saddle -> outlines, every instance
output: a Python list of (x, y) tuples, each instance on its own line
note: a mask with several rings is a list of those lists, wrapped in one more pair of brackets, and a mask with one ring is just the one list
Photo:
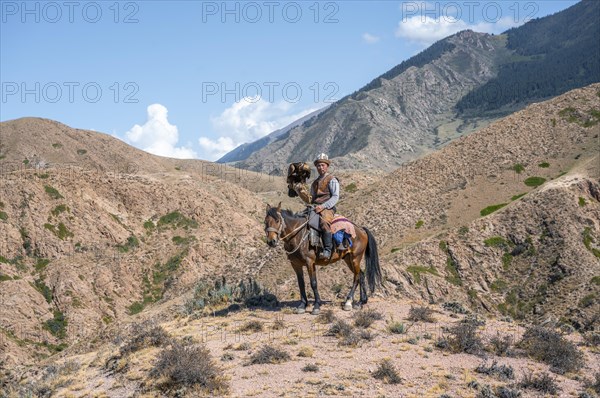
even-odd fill
[[(354, 226), (349, 220), (337, 214), (331, 224), (331, 231), (333, 235), (334, 241), (337, 245), (337, 250), (342, 251), (346, 250), (350, 247), (352, 247), (352, 239), (356, 237)], [(310, 245), (317, 249), (322, 248), (321, 233), (319, 214), (314, 211), (314, 207), (311, 205), (307, 205), (304, 211), (300, 213), (302, 215), (308, 218), (309, 238)]]

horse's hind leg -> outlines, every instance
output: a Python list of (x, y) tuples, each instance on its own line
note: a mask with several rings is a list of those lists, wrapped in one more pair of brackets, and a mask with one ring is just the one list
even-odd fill
[[(344, 310), (348, 311), (352, 310), (352, 305), (355, 291), (360, 282), (359, 275), (360, 271), (360, 267), (358, 267), (358, 273), (357, 271), (354, 260), (351, 255), (346, 255), (344, 259), (350, 269), (353, 273), (354, 277), (353, 280), (353, 284), (351, 289), (346, 298), (346, 301), (343, 307)], [(362, 299), (362, 283), (361, 285), (361, 301)]]
[(368, 297), (366, 288), (365, 275), (364, 271), (360, 270), (360, 303), (362, 304), (366, 304), (368, 300)]

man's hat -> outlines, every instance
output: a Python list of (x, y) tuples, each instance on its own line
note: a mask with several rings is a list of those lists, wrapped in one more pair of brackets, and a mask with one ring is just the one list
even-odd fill
[(319, 154), (314, 162), (314, 164), (316, 167), (318, 163), (325, 163), (329, 166), (331, 162), (328, 158), (328, 156), (324, 153), (320, 153), (322, 154)]

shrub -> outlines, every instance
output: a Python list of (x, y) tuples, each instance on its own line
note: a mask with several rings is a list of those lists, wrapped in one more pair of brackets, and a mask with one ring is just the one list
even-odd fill
[(533, 326), (525, 331), (519, 346), (524, 348), (528, 355), (551, 366), (551, 371), (561, 374), (572, 371), (578, 371), (584, 364), (583, 356), (576, 346), (554, 330), (539, 326)]
[(496, 396), (499, 398), (517, 398), (521, 397), (522, 394), (520, 390), (504, 386), (499, 386), (496, 390)]
[(146, 347), (157, 347), (167, 345), (172, 341), (169, 335), (162, 326), (156, 325), (150, 321), (144, 321), (144, 322), (131, 325), (130, 337), (120, 349), (122, 355), (129, 353), (134, 352)]
[(269, 345), (264, 345), (260, 350), (253, 354), (250, 358), (250, 364), (278, 364), (290, 360), (290, 355), (285, 351)]
[(456, 314), (467, 314), (471, 313), (460, 304), (461, 303), (455, 302), (446, 302), (442, 304), (442, 307), (446, 310)]
[(171, 347), (160, 352), (154, 367), (151, 372), (152, 377), (163, 377), (165, 381), (159, 386), (164, 390), (169, 390), (173, 388), (188, 387), (192, 387), (197, 386), (211, 393), (220, 392), (224, 392), (228, 390), (228, 386), (223, 377), (222, 370), (216, 366), (207, 348), (201, 345), (190, 345), (180, 341), (174, 341)]
[(517, 164), (513, 165), (512, 169), (518, 174), (523, 173), (521, 172), (525, 170), (525, 167), (521, 164)]
[(244, 332), (258, 332), (263, 331), (264, 327), (263, 328), (263, 323), (257, 320), (250, 320), (252, 321), (248, 321), (243, 325), (239, 328), (239, 331)]
[(317, 372), (319, 371), (319, 367), (315, 364), (306, 364), (302, 369), (302, 371), (307, 372)]
[(379, 364), (377, 369), (372, 373), (373, 377), (379, 380), (383, 380), (386, 384), (398, 384), (402, 381), (398, 373), (390, 359), (383, 359)]
[(497, 361), (493, 361), (490, 366), (486, 366), (485, 362), (479, 365), (475, 370), (478, 373), (484, 374), (497, 377), (501, 380), (507, 380), (514, 379), (514, 369), (509, 365), (498, 365)]
[(357, 312), (353, 314), (354, 321), (354, 325), (357, 327), (367, 328), (372, 325), (375, 321), (383, 319), (382, 314), (372, 309), (364, 309)]
[(556, 395), (560, 390), (555, 380), (547, 373), (545, 372), (540, 375), (534, 375), (530, 373), (524, 375), (522, 380), (518, 384), (520, 388), (531, 389), (536, 390), (543, 393), (548, 394)]
[(349, 324), (343, 320), (336, 320), (331, 326), (326, 335), (330, 336), (343, 337), (347, 337), (351, 335), (353, 331), (353, 327)]
[(395, 322), (393, 319), (389, 321), (387, 325), (387, 329), (390, 333), (395, 334), (402, 334), (406, 333), (408, 329), (402, 322), (396, 321)]
[(310, 347), (306, 347), (306, 346), (301, 348), (298, 354), (299, 357), (312, 357), (313, 355), (313, 349)]
[(490, 351), (498, 356), (513, 356), (513, 352), (512, 348), (513, 344), (513, 338), (509, 335), (501, 335), (498, 331), (495, 336), (490, 339)]
[(46, 193), (53, 199), (60, 199), (64, 197), (54, 188), (48, 185), (45, 185), (44, 188)]
[(457, 353), (462, 352), (475, 355), (480, 355), (483, 351), (483, 344), (481, 339), (477, 332), (477, 323), (473, 322), (462, 322), (450, 328), (449, 332), (450, 336), (447, 338), (448, 346), (451, 350)]
[(486, 216), (506, 206), (508, 204), (506, 203), (502, 203), (500, 204), (492, 205), (485, 208), (480, 211), (480, 215), (482, 216)]
[(410, 307), (409, 313), (408, 320), (416, 322), (422, 321), (423, 322), (428, 322), (432, 323), (437, 320), (433, 317), (433, 310), (427, 307)]
[(529, 177), (524, 181), (525, 185), (529, 186), (530, 187), (536, 187), (540, 186), (545, 183), (546, 180), (544, 178), (540, 177)]
[(543, 163), (539, 163), (538, 166), (538, 167), (542, 168), (546, 168), (550, 167), (550, 164), (547, 162), (541, 162)]

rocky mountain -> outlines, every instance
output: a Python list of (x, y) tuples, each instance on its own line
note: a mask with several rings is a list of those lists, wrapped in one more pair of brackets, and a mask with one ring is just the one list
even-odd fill
[(263, 199), (251, 191), (283, 192), (285, 183), (271, 177), (208, 162), (162, 158), (133, 148), (113, 137), (92, 131), (78, 130), (50, 120), (29, 118), (0, 123), (2, 142), (0, 165), (0, 262), (0, 366), (9, 367), (19, 364), (30, 364), (82, 341), (90, 341), (105, 329), (157, 303), (179, 297), (203, 279), (209, 279), (227, 269), (227, 277), (235, 282), (245, 278), (248, 268), (239, 258), (260, 257), (265, 248), (261, 238)]
[(454, 139), (483, 127), (500, 117), (511, 113), (534, 101), (539, 101), (600, 80), (600, 50), (597, 45), (597, 38), (600, 34), (595, 16), (600, 14), (600, 3), (593, 1), (583, 1), (564, 11), (536, 20), (497, 36), (469, 31), (464, 31), (444, 39), (380, 76), (353, 94), (341, 99), (324, 112), (294, 128), (240, 162), (240, 167), (266, 172), (281, 173), (285, 170), (272, 165), (312, 159), (317, 153), (327, 152), (340, 169), (381, 168), (389, 172), (407, 161), (412, 160), (443, 146)]
[(556, 316), (579, 326), (586, 325), (600, 312), (597, 299), (600, 293), (596, 276), (600, 274), (600, 83), (581, 89), (577, 89), (549, 101), (531, 105), (470, 135), (456, 140), (440, 150), (403, 166), (367, 188), (347, 196), (340, 208), (360, 224), (366, 225), (380, 238), (382, 251), (388, 254), (387, 277), (400, 295), (413, 294), (435, 302), (457, 298), (473, 301), (491, 311), (500, 311), (517, 317)]

